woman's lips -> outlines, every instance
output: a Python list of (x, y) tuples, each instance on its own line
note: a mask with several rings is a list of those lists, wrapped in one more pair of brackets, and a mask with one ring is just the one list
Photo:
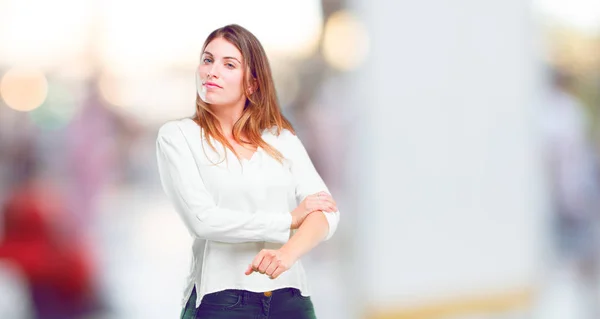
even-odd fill
[(208, 88), (222, 88), (222, 87), (213, 82), (205, 82), (204, 85), (205, 86)]

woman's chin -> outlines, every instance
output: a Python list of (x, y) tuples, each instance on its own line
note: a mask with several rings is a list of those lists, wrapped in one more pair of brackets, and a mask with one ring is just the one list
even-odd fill
[(209, 92), (201, 92), (205, 94), (201, 94), (200, 96), (201, 100), (208, 104), (217, 104), (219, 103), (218, 99), (214, 99), (216, 98)]
[(206, 103), (218, 105), (221, 104), (228, 104), (229, 101), (226, 101), (229, 99), (222, 99), (225, 97), (218, 93), (221, 93), (219, 92), (215, 92), (207, 89), (201, 97)]

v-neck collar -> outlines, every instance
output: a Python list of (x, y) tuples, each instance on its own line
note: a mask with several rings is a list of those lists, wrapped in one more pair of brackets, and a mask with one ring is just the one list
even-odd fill
[(240, 157), (241, 160), (246, 162), (250, 162), (254, 160), (258, 155), (257, 153), (261, 150), (260, 146), (259, 145), (255, 151), (254, 151), (250, 157), (251, 158)]

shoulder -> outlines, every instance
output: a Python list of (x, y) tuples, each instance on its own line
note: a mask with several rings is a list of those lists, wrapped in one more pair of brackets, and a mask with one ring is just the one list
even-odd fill
[(262, 136), (263, 140), (285, 154), (291, 148), (295, 148), (299, 142), (297, 135), (293, 132), (287, 129), (282, 129), (280, 130), (276, 127), (272, 127), (264, 130)]
[(287, 129), (281, 129), (279, 132), (278, 127), (274, 126), (273, 127), (263, 130), (263, 138), (276, 141), (285, 143), (286, 142), (297, 139), (297, 136), (291, 131)]
[(278, 133), (276, 128), (266, 134), (263, 134), (263, 139), (272, 146), (281, 152), (284, 157), (290, 159), (294, 158), (298, 156), (298, 154), (303, 154), (305, 150), (303, 144), (297, 135), (297, 134), (287, 129), (283, 129)]
[(181, 134), (179, 126), (179, 120), (175, 121), (169, 121), (161, 125), (158, 131), (157, 138), (160, 139), (170, 139), (177, 136), (179, 134)]
[(158, 141), (165, 140), (169, 141), (176, 140), (183, 138), (190, 133), (195, 129), (197, 131), (199, 128), (195, 122), (189, 118), (185, 118), (178, 120), (172, 120), (167, 122), (163, 124), (159, 127), (157, 137)]

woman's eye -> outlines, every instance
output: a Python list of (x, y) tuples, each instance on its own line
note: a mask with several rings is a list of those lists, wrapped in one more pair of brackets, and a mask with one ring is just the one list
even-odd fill
[(231, 63), (226, 63), (226, 66), (231, 69), (235, 67), (235, 65)]
[(208, 63), (212, 62), (212, 59), (208, 58), (204, 58), (206, 59), (203, 59), (203, 63)]

